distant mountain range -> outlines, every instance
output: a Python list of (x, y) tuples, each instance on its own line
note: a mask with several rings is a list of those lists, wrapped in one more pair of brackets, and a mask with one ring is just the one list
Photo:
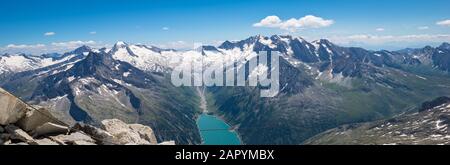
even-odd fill
[[(127, 122), (136, 122), (152, 126), (158, 140), (174, 140), (182, 144), (199, 144), (201, 140), (195, 121), (200, 112), (199, 101), (195, 87), (174, 87), (170, 81), (170, 74), (174, 67), (182, 66), (179, 60), (202, 58), (209, 66), (217, 64), (217, 57), (226, 56), (248, 61), (261, 51), (277, 51), (281, 53), (280, 68), (280, 94), (273, 98), (259, 98), (258, 87), (207, 87), (208, 106), (211, 112), (221, 116), (236, 128), (245, 144), (301, 144), (307, 139), (322, 132), (340, 125), (384, 119), (406, 112), (416, 112), (422, 102), (442, 96), (450, 96), (450, 44), (444, 43), (438, 47), (427, 46), (419, 49), (405, 49), (397, 51), (372, 51), (361, 48), (338, 46), (325, 39), (309, 42), (299, 37), (284, 35), (264, 36), (258, 35), (239, 41), (226, 41), (218, 46), (202, 46), (197, 49), (186, 51), (159, 48), (152, 46), (128, 44), (120, 41), (110, 49), (94, 49), (84, 46), (65, 54), (47, 54), (36, 56), (21, 54), (6, 54), (0, 56), (0, 86), (30, 103), (50, 108), (54, 115), (68, 122), (80, 121), (95, 124), (104, 119), (118, 118)], [(245, 67), (246, 63), (240, 63), (238, 67)], [(226, 63), (234, 66), (233, 62)]]

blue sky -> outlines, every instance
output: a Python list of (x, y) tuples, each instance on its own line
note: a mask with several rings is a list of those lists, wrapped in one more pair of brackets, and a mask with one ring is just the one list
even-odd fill
[[(157, 45), (163, 47), (188, 47), (192, 43), (199, 42), (209, 44), (216, 44), (222, 41), (243, 39), (256, 34), (270, 35), (275, 34), (290, 34), (303, 37), (309, 40), (327, 38), (341, 45), (361, 46), (371, 49), (394, 49), (407, 46), (416, 47), (428, 44), (434, 45), (444, 41), (450, 42), (450, 1), (445, 0), (298, 0), (152, 0), (16, 0), (12, 1), (3, 1), (0, 7), (0, 51), (30, 51), (36, 49), (43, 51), (62, 51), (66, 47), (71, 47), (85, 43), (95, 46), (108, 46), (120, 40), (132, 43), (140, 43)], [(276, 25), (254, 26), (268, 16), (276, 16), (281, 22)], [(299, 23), (296, 27), (288, 29), (282, 28), (283, 22), (294, 17)], [(314, 15), (313, 25), (299, 20), (308, 15)], [(322, 26), (313, 26), (315, 21), (330, 21)]]

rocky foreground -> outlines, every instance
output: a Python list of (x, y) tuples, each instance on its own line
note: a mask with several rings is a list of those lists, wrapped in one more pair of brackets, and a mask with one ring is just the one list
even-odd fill
[(410, 114), (401, 115), (392, 119), (360, 124), (345, 125), (334, 129), (329, 130), (314, 137), (306, 141), (305, 144), (336, 145), (348, 144), (352, 145), (357, 144), (372, 145), (450, 145), (450, 129), (448, 126), (450, 123), (450, 98), (446, 97), (441, 97), (432, 101), (424, 103), (418, 112)]
[(16, 97), (4, 90), (0, 88), (0, 145), (175, 145), (174, 141), (158, 143), (152, 129), (150, 127), (139, 124), (127, 124), (120, 120), (114, 119), (103, 120), (100, 128), (81, 123), (77, 123), (72, 127), (52, 116), (50, 112), (43, 108), (37, 109), (25, 103)]

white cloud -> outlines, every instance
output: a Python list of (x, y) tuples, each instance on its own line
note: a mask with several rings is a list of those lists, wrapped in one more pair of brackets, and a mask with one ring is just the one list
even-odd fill
[(298, 20), (298, 23), (300, 27), (304, 27), (308, 28), (308, 27), (312, 28), (316, 28), (327, 27), (333, 24), (335, 22), (332, 20), (326, 20), (320, 17), (317, 17), (312, 15), (308, 15), (304, 17), (303, 17)]
[(91, 46), (96, 45), (96, 42), (94, 41), (70, 41), (66, 42), (55, 42), (51, 43), (51, 46), (58, 47), (67, 48), (71, 49), (72, 48), (76, 48), (84, 45)]
[(320, 17), (317, 17), (313, 15), (307, 15), (301, 18), (297, 19), (293, 18), (289, 19), (286, 21), (282, 21), (278, 16), (272, 15), (273, 16), (268, 16), (260, 21), (260, 22), (253, 24), (254, 27), (264, 27), (275, 28), (279, 28), (284, 30), (295, 31), (298, 29), (311, 28), (319, 28), (331, 26), (335, 22), (332, 20), (327, 20)]
[(335, 36), (329, 37), (330, 40), (336, 43), (341, 44), (345, 44), (350, 45), (353, 43), (361, 43), (369, 45), (380, 45), (388, 43), (416, 43), (425, 42), (429, 43), (434, 42), (448, 42), (450, 39), (450, 35), (448, 34), (424, 34), (402, 35), (397, 35), (399, 36), (391, 35), (377, 35), (363, 34), (359, 34), (361, 35), (339, 36)]
[(107, 45), (100, 42), (90, 41), (68, 41), (66, 42), (55, 42), (48, 44), (32, 44), (28, 45), (24, 44), (10, 44), (3, 47), (0, 47), (0, 50), (5, 53), (23, 53), (39, 55), (39, 54), (56, 52), (58, 53), (62, 53), (73, 50), (81, 46), (85, 45), (96, 48), (106, 47)]
[(218, 46), (224, 42), (223, 40), (213, 40), (205, 42), (186, 41), (179, 40), (181, 41), (172, 41), (164, 43), (154, 44), (148, 44), (150, 45), (154, 45), (158, 47), (166, 49), (185, 50), (190, 50), (195, 49), (201, 46), (207, 45)]
[(375, 30), (379, 32), (385, 31), (385, 29), (383, 28), (376, 28)]
[(39, 51), (46, 51), (47, 49), (47, 45), (43, 44), (10, 44), (3, 47), (0, 47), (0, 53), (35, 53)]
[(171, 41), (173, 42), (169, 42), (161, 44), (160, 44), (155, 45), (161, 48), (172, 49), (184, 50), (185, 49), (193, 49), (196, 44), (194, 42), (178, 41)]
[(279, 27), (282, 22), (280, 18), (278, 16), (272, 15), (273, 16), (268, 16), (260, 21), (260, 22), (253, 24), (254, 27)]
[(94, 35), (98, 33), (96, 31), (92, 31), (88, 33), (92, 35)]
[(169, 27), (164, 27), (161, 29), (165, 31), (169, 30)]
[(14, 44), (10, 44), (5, 47), (8, 49), (29, 49), (38, 48), (42, 48), (46, 46), (45, 44), (41, 44), (29, 45), (24, 44), (18, 45)]
[(427, 26), (421, 26), (416, 29), (421, 30), (426, 30), (430, 28)]
[(217, 46), (217, 47), (221, 45), (221, 44), (225, 42), (224, 40), (214, 40), (210, 42), (210, 45)]
[(444, 26), (449, 26), (450, 28), (450, 19), (445, 20), (441, 21), (440, 21), (436, 23), (437, 25)]
[(47, 32), (43, 34), (45, 35), (43, 36), (52, 36), (57, 34), (54, 32)]

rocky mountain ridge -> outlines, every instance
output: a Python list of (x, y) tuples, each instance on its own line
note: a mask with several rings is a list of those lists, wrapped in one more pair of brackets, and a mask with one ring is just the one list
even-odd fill
[(422, 107), (418, 112), (410, 114), (404, 114), (390, 119), (368, 123), (354, 124), (341, 126), (337, 128), (332, 129), (306, 140), (304, 144), (353, 144), (366, 145), (370, 144), (377, 145), (450, 145), (450, 135), (448, 125), (450, 122), (450, 98), (446, 97), (441, 97), (431, 101), (423, 103)]
[[(202, 46), (195, 50), (179, 51), (142, 45), (136, 45), (119, 42), (111, 49), (89, 50), (86, 46), (79, 49), (83, 55), (61, 63), (41, 68), (0, 76), (0, 86), (31, 104), (46, 107), (58, 118), (68, 123), (84, 122), (100, 127), (104, 119), (116, 118), (129, 123), (137, 122), (152, 127), (158, 140), (175, 140), (181, 144), (200, 144), (201, 140), (195, 122), (196, 117), (201, 113), (198, 109), (199, 100), (194, 89), (187, 87), (177, 88), (170, 83), (170, 72), (175, 67), (184, 67), (183, 61), (201, 61), (210, 66), (222, 64), (220, 59), (235, 59), (243, 62), (226, 61), (227, 66), (236, 65), (237, 68), (246, 68), (250, 59), (255, 58), (259, 51), (281, 51), (280, 66), (280, 92), (277, 97), (261, 99), (257, 88), (249, 87), (211, 87), (206, 90), (213, 107), (218, 107), (216, 112), (223, 117), (238, 130), (245, 144), (298, 144), (316, 134), (339, 125), (377, 120), (399, 114), (417, 107), (419, 103), (434, 97), (450, 95), (450, 78), (445, 69), (448, 46), (426, 47), (416, 53), (414, 49), (406, 51), (373, 51), (360, 48), (339, 46), (325, 39), (309, 42), (299, 37), (283, 35), (264, 36), (258, 35), (239, 41), (227, 41), (219, 46)], [(47, 55), (48, 57), (57, 58), (64, 55)], [(252, 129), (256, 126), (274, 129)]]

